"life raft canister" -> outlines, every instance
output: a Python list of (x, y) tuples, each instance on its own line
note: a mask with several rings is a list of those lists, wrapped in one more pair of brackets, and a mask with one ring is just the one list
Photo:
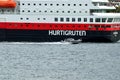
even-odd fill
[(0, 8), (15, 8), (16, 6), (16, 2), (13, 0), (0, 0)]

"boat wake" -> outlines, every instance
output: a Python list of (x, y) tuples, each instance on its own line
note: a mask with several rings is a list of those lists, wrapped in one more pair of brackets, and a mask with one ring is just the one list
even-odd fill
[(6, 44), (10, 45), (8, 44), (12, 45), (10, 44), (15, 45), (13, 44), (18, 45), (19, 44), (20, 45), (24, 45), (22, 44), (26, 45), (30, 45), (34, 44), (32, 45), (43, 44), (71, 44), (68, 42), (1, 42), (0, 44)]

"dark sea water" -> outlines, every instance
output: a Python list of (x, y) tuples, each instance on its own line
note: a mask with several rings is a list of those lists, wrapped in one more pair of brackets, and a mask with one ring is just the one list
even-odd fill
[(74, 44), (55, 42), (57, 43), (29, 43), (11, 42), (1, 42), (0, 45), (0, 80), (120, 80), (120, 42), (114, 43), (83, 43), (72, 45)]

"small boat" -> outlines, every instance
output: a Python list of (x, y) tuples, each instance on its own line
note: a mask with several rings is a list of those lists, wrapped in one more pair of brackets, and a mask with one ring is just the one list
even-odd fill
[(16, 2), (13, 0), (0, 0), (0, 8), (15, 8), (16, 6)]
[(72, 44), (78, 44), (82, 42), (82, 39), (80, 39), (76, 40), (72, 38), (69, 38), (64, 41), (67, 42), (68, 42)]

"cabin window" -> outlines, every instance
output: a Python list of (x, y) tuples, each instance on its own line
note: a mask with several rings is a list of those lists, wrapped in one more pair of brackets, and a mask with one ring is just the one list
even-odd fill
[(40, 18), (37, 19), (40, 20)]
[(70, 4), (67, 5), (70, 6)]
[(72, 18), (72, 22), (75, 22), (75, 18)]
[(23, 2), (22, 5), (25, 5)]
[(26, 18), (26, 20), (29, 20), (29, 18)]
[(58, 18), (55, 18), (54, 21), (57, 22), (58, 22)]
[(84, 5), (87, 6), (87, 4)]
[(60, 18), (60, 21), (63, 22), (64, 20), (64, 18)]
[(59, 11), (55, 11), (58, 13), (59, 13)]
[(84, 18), (84, 22), (87, 22), (87, 18)]
[(93, 18), (90, 18), (90, 22), (93, 22)]
[(44, 5), (47, 6), (47, 4)]
[(53, 4), (50, 4), (50, 6), (53, 6)]
[(64, 13), (64, 11), (61, 12)]
[(73, 13), (76, 13), (76, 11), (73, 11)]
[(58, 6), (59, 6), (59, 4), (55, 4)]
[(78, 22), (81, 22), (81, 18), (78, 18)]
[(102, 22), (106, 22), (107, 18), (102, 18)]
[(69, 22), (71, 20), (68, 18), (66, 18), (66, 22)]
[(96, 18), (95, 21), (96, 22), (100, 22), (100, 18)]
[(39, 4), (40, 6), (42, 5), (40, 4)]
[(19, 18), (22, 20), (23, 20), (23, 18)]
[(27, 11), (30, 12), (30, 10)]
[(27, 4), (30, 5), (30, 3)]
[(76, 6), (76, 4), (73, 5)]
[(52, 13), (54, 11), (49, 11)]
[(70, 11), (67, 12), (70, 13)]
[(35, 6), (37, 4), (34, 3), (33, 5)]
[(108, 18), (108, 21), (106, 22), (112, 22), (113, 20), (113, 18)]
[(79, 6), (82, 6), (82, 4), (79, 4)]
[(65, 4), (62, 4), (62, 6), (65, 6)]

